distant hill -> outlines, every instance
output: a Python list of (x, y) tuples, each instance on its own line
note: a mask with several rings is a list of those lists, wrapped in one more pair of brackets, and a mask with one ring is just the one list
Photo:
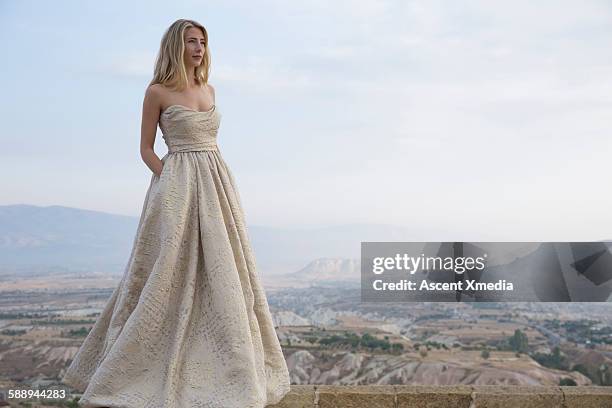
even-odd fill
[(7, 270), (28, 270), (52, 267), (58, 267), (68, 269), (102, 270), (117, 272), (127, 260), (138, 221), (135, 217), (125, 216), (54, 205), (45, 207), (29, 205), (0, 206), (0, 268)]
[[(21, 204), (0, 206), (0, 275), (9, 272), (39, 272), (44, 274), (74, 270), (81, 272), (93, 271), (119, 275), (123, 273), (131, 251), (139, 219), (135, 217), (55, 205), (46, 207)], [(436, 231), (424, 231), (402, 226), (371, 224), (348, 224), (319, 228), (277, 228), (249, 225), (248, 230), (261, 274), (268, 276), (283, 274), (293, 282), (307, 282), (328, 280), (359, 281), (359, 269), (360, 247), (362, 241), (411, 241), (422, 242), (435, 239)], [(483, 243), (481, 247), (489, 252), (488, 265), (508, 263), (533, 251), (539, 245), (531, 243), (516, 243), (513, 251), (494, 252), (494, 246)]]
[[(129, 257), (138, 223), (138, 217), (120, 215), (55, 205), (51, 206), (39, 206), (20, 204), (0, 206), (0, 272), (39, 271), (46, 273), (56, 270), (100, 271), (112, 274), (122, 274)], [(357, 224), (307, 229), (286, 229), (249, 225), (248, 229), (258, 265), (264, 274), (292, 273), (302, 268), (314, 259), (323, 258), (360, 258), (360, 241), (420, 240), (420, 232), (410, 228), (386, 225)]]

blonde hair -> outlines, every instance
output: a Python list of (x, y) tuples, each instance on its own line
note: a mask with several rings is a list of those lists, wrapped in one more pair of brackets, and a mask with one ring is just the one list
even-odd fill
[(185, 46), (184, 37), (185, 30), (191, 27), (199, 28), (203, 33), (205, 44), (204, 52), (201, 64), (195, 68), (195, 82), (201, 86), (205, 86), (208, 81), (211, 62), (208, 43), (208, 34), (204, 26), (194, 20), (182, 19), (177, 20), (167, 29), (162, 38), (154, 69), (154, 75), (149, 85), (159, 83), (168, 87), (173, 90), (184, 90), (188, 84), (188, 76), (184, 61), (184, 50)]

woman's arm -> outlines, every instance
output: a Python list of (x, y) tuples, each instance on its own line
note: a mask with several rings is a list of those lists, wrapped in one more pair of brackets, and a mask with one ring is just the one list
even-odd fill
[(140, 153), (143, 160), (155, 175), (160, 176), (163, 166), (162, 162), (154, 151), (154, 145), (160, 113), (160, 95), (156, 88), (157, 83), (148, 87), (144, 95), (141, 129), (141, 134)]

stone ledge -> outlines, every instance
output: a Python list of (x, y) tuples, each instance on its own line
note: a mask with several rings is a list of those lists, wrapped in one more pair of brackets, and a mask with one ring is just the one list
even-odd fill
[(278, 404), (268, 406), (268, 408), (432, 408), (509, 408), (513, 407), (522, 408), (612, 408), (612, 387), (582, 386), (498, 386), (492, 385), (422, 386), (394, 385), (342, 386), (320, 385), (292, 385), (290, 393)]

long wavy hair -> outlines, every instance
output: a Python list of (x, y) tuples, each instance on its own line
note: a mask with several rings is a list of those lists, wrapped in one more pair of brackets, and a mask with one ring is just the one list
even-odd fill
[(195, 69), (195, 82), (201, 86), (207, 84), (209, 76), (211, 61), (209, 47), (208, 34), (204, 26), (194, 20), (182, 19), (177, 20), (167, 29), (162, 38), (154, 69), (154, 75), (149, 85), (159, 83), (168, 87), (173, 90), (183, 91), (188, 85), (188, 76), (184, 62), (184, 50), (185, 46), (184, 37), (185, 30), (191, 27), (199, 28), (203, 33), (205, 43), (205, 47), (202, 62)]

